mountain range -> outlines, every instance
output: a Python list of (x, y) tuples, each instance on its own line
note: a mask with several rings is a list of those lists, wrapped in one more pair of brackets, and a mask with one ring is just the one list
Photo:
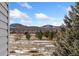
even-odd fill
[(15, 23), (13, 24), (11, 24), (10, 27), (10, 33), (14, 33), (12, 32), (17, 33), (15, 32), (20, 33), (28, 32), (31, 33), (39, 32), (41, 30), (43, 32), (47, 32), (45, 31), (56, 29), (60, 27), (58, 26), (48, 25), (40, 26), (42, 27), (34, 26), (26, 26), (21, 24)]

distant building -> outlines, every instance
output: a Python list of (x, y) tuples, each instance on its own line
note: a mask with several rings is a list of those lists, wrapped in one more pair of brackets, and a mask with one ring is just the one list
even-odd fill
[(0, 56), (7, 56), (8, 54), (8, 44), (9, 40), (8, 42), (9, 34), (8, 36), (9, 32), (9, 28), (8, 23), (9, 23), (8, 16), (9, 18), (8, 11), (8, 3), (6, 2), (0, 2)]

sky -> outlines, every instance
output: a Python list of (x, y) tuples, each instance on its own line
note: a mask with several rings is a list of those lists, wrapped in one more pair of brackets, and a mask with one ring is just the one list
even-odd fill
[(10, 24), (17, 23), (22, 24), (28, 26), (37, 26), (50, 25), (59, 26), (65, 23), (62, 21), (64, 20), (64, 16), (68, 14), (68, 10), (69, 12), (71, 10), (70, 6), (76, 4), (73, 2), (10, 2), (9, 5), (10, 20)]

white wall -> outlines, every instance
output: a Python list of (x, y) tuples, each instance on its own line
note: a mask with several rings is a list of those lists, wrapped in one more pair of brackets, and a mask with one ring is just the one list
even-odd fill
[(8, 28), (9, 30), (8, 22), (9, 24), (8, 15), (9, 17), (8, 12), (8, 3), (4, 2), (0, 2), (0, 56), (4, 56), (8, 55)]

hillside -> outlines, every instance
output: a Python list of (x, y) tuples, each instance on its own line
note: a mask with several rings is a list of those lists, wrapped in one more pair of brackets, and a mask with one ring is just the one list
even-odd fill
[(18, 33), (22, 33), (27, 32), (32, 33), (39, 32), (41, 30), (43, 32), (50, 30), (52, 30), (60, 27), (58, 26), (46, 25), (40, 27), (36, 26), (25, 26), (21, 24), (18, 24), (14, 23), (16, 24), (11, 24), (10, 27), (10, 32), (13, 33), (13, 32), (16, 33), (17, 32)]

